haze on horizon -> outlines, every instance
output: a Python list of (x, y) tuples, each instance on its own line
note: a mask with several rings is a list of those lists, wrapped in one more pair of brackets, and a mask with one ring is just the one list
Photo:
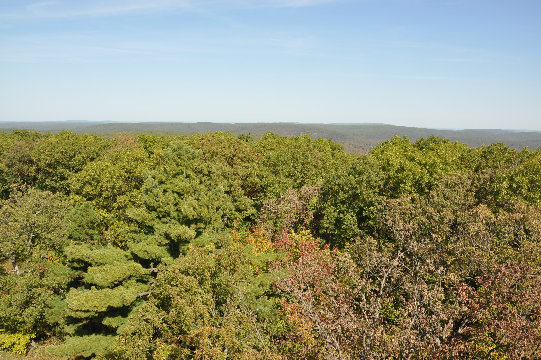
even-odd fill
[(541, 12), (541, 2), (533, 0), (302, 0), (102, 0), (73, 1), (64, 0), (0, 0), (0, 121), (56, 121), (74, 119), (101, 121), (169, 121), (343, 123), (386, 123), (396, 125), (433, 128), (491, 128), (541, 130)]

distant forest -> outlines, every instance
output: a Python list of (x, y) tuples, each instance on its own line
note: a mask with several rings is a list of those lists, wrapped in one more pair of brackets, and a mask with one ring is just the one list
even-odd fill
[(441, 130), (387, 125), (383, 124), (309, 124), (283, 123), (216, 123), (206, 122), (190, 123), (158, 122), (136, 123), (121, 123), (81, 121), (60, 121), (58, 122), (0, 122), (0, 130), (9, 131), (17, 129), (57, 132), (64, 130), (69, 130), (81, 134), (112, 134), (120, 132), (130, 132), (136, 134), (175, 135), (192, 135), (198, 133), (202, 133), (222, 131), (237, 134), (250, 134), (256, 138), (261, 136), (268, 132), (272, 132), (281, 136), (296, 136), (308, 134), (313, 138), (320, 138), (331, 139), (343, 146), (346, 151), (360, 154), (364, 154), (381, 142), (389, 139), (394, 136), (406, 136), (413, 141), (431, 136), (435, 136), (461, 142), (471, 146), (481, 146), (501, 142), (514, 149), (521, 149), (525, 147), (535, 149), (541, 145), (541, 131), (479, 130)]
[[(330, 359), (541, 359), (541, 163), (540, 134), (491, 131), (448, 132), (374, 125), (214, 124), (74, 124), (71, 132), (41, 124), (34, 130), (0, 131), (0, 359), (247, 359)], [(217, 126), (231, 132), (215, 132)]]

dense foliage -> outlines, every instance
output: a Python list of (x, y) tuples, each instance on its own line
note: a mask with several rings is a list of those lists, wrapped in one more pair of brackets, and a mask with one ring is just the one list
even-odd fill
[(112, 137), (15, 131), (0, 136), (0, 350), (41, 358), (171, 359), (541, 359), (541, 150), (513, 150), (500, 143), (476, 148), (434, 137), (411, 142), (408, 138), (395, 137), (374, 147), (368, 155), (350, 155), (334, 142), (307, 136), (282, 137), (269, 133), (254, 141), (248, 134), (210, 133), (186, 137), (119, 134)]

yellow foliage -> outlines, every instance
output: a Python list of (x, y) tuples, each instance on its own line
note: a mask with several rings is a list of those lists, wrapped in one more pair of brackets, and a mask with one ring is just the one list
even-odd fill
[(0, 350), (5, 350), (10, 351), (17, 354), (26, 354), (31, 339), (35, 337), (35, 334), (13, 333), (7, 333), (2, 329), (0, 329)]
[(267, 233), (263, 228), (259, 227), (254, 227), (254, 228), (244, 232), (238, 231), (238, 230), (233, 232), (232, 237), (233, 241), (240, 243), (249, 244), (253, 246), (254, 253), (260, 253), (268, 251), (274, 249), (273, 243), (271, 241)]

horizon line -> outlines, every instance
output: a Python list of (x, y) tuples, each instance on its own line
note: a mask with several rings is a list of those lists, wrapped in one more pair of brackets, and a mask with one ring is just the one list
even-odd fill
[(518, 132), (541, 132), (541, 129), (528, 129), (506, 128), (436, 128), (415, 126), (399, 125), (389, 123), (375, 122), (350, 122), (340, 123), (318, 122), (298, 122), (288, 121), (260, 122), (256, 121), (252, 122), (209, 121), (164, 121), (156, 120), (134, 121), (112, 120), (83, 120), (72, 119), (68, 120), (32, 120), (18, 121), (0, 120), (0, 125), (5, 124), (30, 123), (34, 124), (61, 123), (88, 123), (111, 124), (199, 124), (213, 124), (236, 125), (257, 124), (262, 125), (266, 124), (271, 125), (281, 124), (294, 125), (318, 125), (341, 126), (365, 126), (374, 125), (396, 127), (422, 129), (445, 131), (495, 131)]

